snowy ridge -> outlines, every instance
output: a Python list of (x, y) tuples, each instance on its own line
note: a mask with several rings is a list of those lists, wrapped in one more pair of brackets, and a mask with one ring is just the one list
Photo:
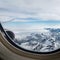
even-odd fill
[[(15, 39), (14, 42), (21, 47), (28, 50), (40, 52), (48, 52), (53, 51), (60, 48), (60, 29), (46, 28), (40, 32), (33, 32), (35, 33), (31, 32), (27, 37), (27, 34), (25, 38), (24, 36), (21, 40), (19, 39)], [(44, 30), (45, 30), (45, 31), (44, 32)]]

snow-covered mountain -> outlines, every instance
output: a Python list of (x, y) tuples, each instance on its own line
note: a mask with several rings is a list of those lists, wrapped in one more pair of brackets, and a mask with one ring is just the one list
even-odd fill
[(23, 37), (22, 39), (15, 39), (14, 42), (21, 47), (28, 50), (40, 52), (48, 52), (53, 51), (60, 48), (60, 29), (48, 28), (43, 29), (46, 31), (38, 32), (32, 32), (28, 35), (25, 36), (27, 37)]

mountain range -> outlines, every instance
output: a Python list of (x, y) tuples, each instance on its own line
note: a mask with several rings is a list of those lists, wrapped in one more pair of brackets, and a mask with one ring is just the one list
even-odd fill
[(51, 28), (45, 28), (43, 29), (47, 31), (43, 32), (32, 32), (28, 35), (27, 36), (22, 38), (23, 39), (15, 39), (14, 42), (19, 46), (25, 49), (33, 51), (42, 52), (48, 52), (53, 51), (60, 48), (60, 29), (58, 27), (57, 29)]

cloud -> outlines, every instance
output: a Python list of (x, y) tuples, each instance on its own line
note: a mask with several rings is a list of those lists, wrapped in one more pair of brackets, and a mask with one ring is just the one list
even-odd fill
[(39, 19), (30, 18), (26, 17), (19, 17), (18, 19), (18, 17), (6, 16), (0, 15), (0, 20), (2, 23), (11, 22), (35, 22)]
[(37, 18), (41, 20), (59, 20), (60, 22), (60, 0), (0, 0), (0, 13), (1, 11), (0, 15), (5, 15), (19, 17), (23, 17), (23, 18), (27, 17), (28, 19), (28, 17), (33, 18)]
[(8, 16), (2, 16), (1, 14), (0, 19), (1, 24), (2, 23), (9, 22), (14, 20), (15, 19)]
[[(27, 32), (43, 32), (43, 29), (46, 28), (60, 28), (60, 24), (54, 25), (41, 24), (27, 24), (15, 25), (8, 25), (8, 27), (6, 23), (6, 26), (4, 23), (3, 27), (14, 32), (14, 33), (18, 33)], [(14, 28), (13, 29), (13, 27), (14, 27)]]
[[(9, 23), (2, 24), (4, 28), (5, 28), (14, 32), (16, 35), (17, 36), (21, 37), (19, 36), (21, 35), (17, 35), (19, 33), (21, 33), (22, 36), (23, 31), (24, 32), (43, 32), (43, 28), (60, 28), (60, 0), (0, 0), (0, 21), (3, 22), (7, 22)], [(19, 24), (17, 24), (18, 21)]]

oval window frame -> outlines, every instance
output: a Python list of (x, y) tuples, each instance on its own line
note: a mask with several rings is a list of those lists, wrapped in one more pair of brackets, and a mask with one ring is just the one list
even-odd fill
[[(51, 58), (51, 57), (55, 59), (55, 57), (56, 57), (60, 56), (60, 49), (55, 50), (51, 52), (40, 52), (30, 51), (22, 48), (17, 45), (9, 38), (7, 34), (4, 30), (4, 27), (3, 29), (1, 22), (0, 24), (0, 39), (4, 46), (5, 46), (10, 50), (18, 55), (21, 55), (22, 56), (31, 58), (36, 59), (40, 59)], [(4, 35), (8, 38), (5, 38), (3, 34), (6, 34)]]

